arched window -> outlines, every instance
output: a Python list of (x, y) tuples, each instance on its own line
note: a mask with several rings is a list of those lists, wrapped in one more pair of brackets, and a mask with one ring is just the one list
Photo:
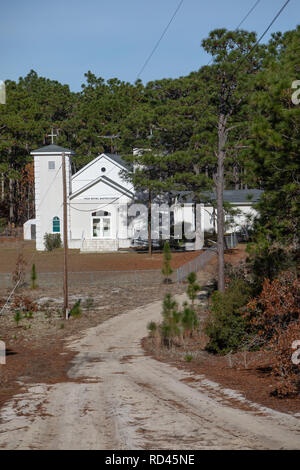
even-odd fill
[(53, 233), (60, 233), (60, 221), (59, 217), (55, 216), (53, 219)]

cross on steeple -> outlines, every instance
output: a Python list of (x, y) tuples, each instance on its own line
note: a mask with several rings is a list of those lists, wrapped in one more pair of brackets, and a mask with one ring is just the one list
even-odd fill
[(54, 132), (54, 128), (51, 129), (51, 134), (48, 134), (47, 137), (51, 137), (51, 144), (54, 144), (54, 138), (57, 137), (58, 137), (58, 133), (55, 134)]

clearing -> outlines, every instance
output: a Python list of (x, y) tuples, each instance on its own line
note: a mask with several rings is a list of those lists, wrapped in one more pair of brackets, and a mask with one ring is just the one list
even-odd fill
[[(69, 250), (69, 270), (75, 272), (103, 271), (146, 270), (162, 269), (163, 254), (154, 252), (151, 257), (145, 252), (139, 253), (134, 251), (110, 253), (80, 253), (79, 250)], [(0, 238), (0, 273), (10, 273), (14, 270), (19, 252), (22, 249), (26, 261), (31, 265), (26, 267), (30, 271), (32, 263), (35, 263), (38, 272), (58, 272), (63, 271), (63, 250), (59, 249), (49, 252), (37, 252), (35, 249), (35, 241), (24, 241), (6, 238)], [(177, 252), (172, 254), (172, 267), (177, 268), (182, 265), (198, 256), (200, 252)]]
[[(201, 368), (193, 368), (193, 363), (186, 365), (163, 357), (161, 362), (148, 355), (142, 347), (142, 340), (147, 334), (147, 325), (150, 320), (158, 321), (161, 317), (161, 300), (168, 290), (183, 302), (185, 286), (176, 284), (167, 285), (150, 282), (143, 284), (118, 284), (118, 277), (116, 287), (92, 284), (71, 289), (71, 301), (82, 299), (83, 315), (65, 322), (61, 317), (62, 291), (55, 286), (41, 286), (33, 291), (27, 288), (20, 290), (19, 297), (28, 295), (40, 305), (31, 319), (23, 319), (17, 327), (11, 311), (0, 318), (0, 329), (8, 347), (7, 364), (0, 366), (0, 447), (4, 449), (280, 449), (300, 449), (300, 413), (282, 413), (260, 405), (255, 394), (252, 399), (241, 388), (240, 371), (231, 371), (231, 382), (226, 365), (219, 363), (216, 371), (203, 361)], [(201, 283), (207, 282), (214, 275), (216, 262), (215, 258), (198, 276)], [(237, 262), (245, 257), (243, 246), (226, 255), (227, 260)], [(140, 259), (148, 255), (130, 254), (115, 254), (120, 258), (133, 255)], [(55, 253), (43, 254), (40, 258), (51, 259)], [(222, 380), (221, 368), (228, 380)], [(104, 259), (106, 255), (97, 255), (98, 259)], [(83, 255), (75, 254), (80, 260)], [(232, 387), (243, 392), (238, 393)]]
[[(0, 445), (3, 449), (239, 449), (300, 449), (300, 422), (299, 418), (267, 409), (247, 402), (247, 411), (233, 406), (232, 401), (243, 401), (239, 395), (224, 389), (209, 381), (155, 360), (145, 355), (141, 347), (141, 339), (145, 334), (148, 321), (160, 319), (161, 302), (157, 301), (107, 320), (103, 324), (89, 329), (80, 337), (74, 337), (67, 348), (75, 354), (66, 380), (56, 384), (41, 384), (26, 387), (23, 392), (13, 397), (1, 410)], [(177, 299), (183, 301), (184, 294)]]

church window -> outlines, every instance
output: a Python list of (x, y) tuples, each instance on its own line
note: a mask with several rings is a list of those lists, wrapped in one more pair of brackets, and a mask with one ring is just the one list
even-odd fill
[(53, 233), (60, 233), (60, 221), (59, 216), (58, 218), (57, 216), (53, 218)]
[(105, 172), (106, 170), (105, 166), (104, 168), (103, 166), (101, 169), (102, 172)]
[(48, 170), (55, 170), (55, 161), (48, 161)]

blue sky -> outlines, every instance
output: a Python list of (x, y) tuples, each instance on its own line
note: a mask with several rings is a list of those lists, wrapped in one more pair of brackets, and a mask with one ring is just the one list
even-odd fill
[[(84, 73), (90, 70), (98, 76), (105, 78), (117, 77), (122, 80), (134, 82), (140, 69), (162, 32), (180, 0), (17, 0), (1, 1), (0, 18), (0, 79), (16, 80), (33, 69), (40, 75), (69, 84), (73, 91), (79, 91), (84, 79)], [(186, 75), (210, 60), (201, 47), (201, 40), (207, 36), (210, 30), (219, 27), (234, 29), (256, 0), (185, 0), (162, 42), (141, 76), (143, 82), (156, 79)], [(241, 27), (261, 34), (283, 4), (285, 0), (261, 0), (260, 4)], [(295, 28), (300, 22), (300, 0), (292, 0), (272, 28), (267, 38), (275, 31), (284, 31)]]

